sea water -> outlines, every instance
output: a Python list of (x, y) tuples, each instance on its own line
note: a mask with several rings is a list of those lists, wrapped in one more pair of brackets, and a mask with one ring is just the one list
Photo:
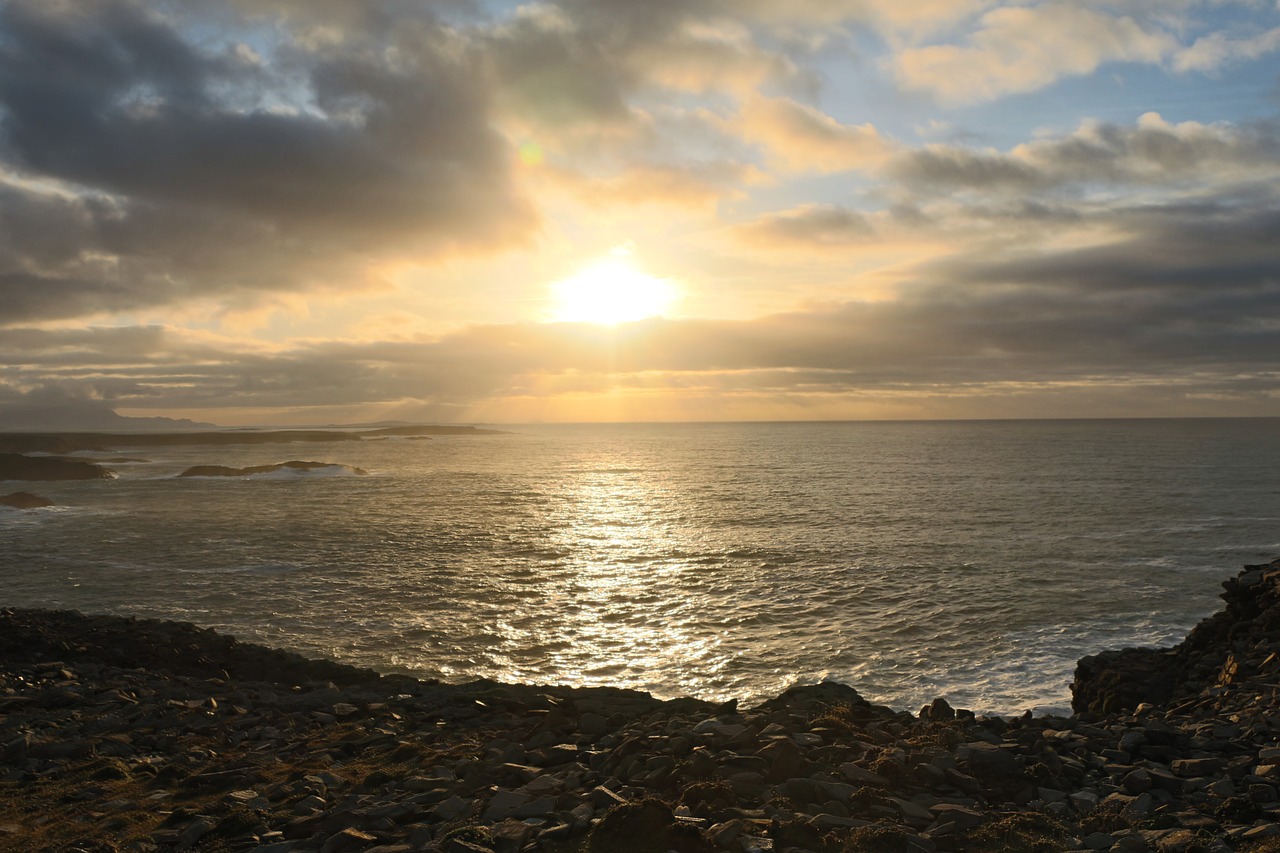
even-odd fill
[[(1243, 564), (1280, 557), (1280, 420), (1245, 419), (512, 426), (503, 434), (311, 444), (119, 449), (148, 461), (113, 464), (116, 480), (38, 484), (0, 483), (0, 491), (35, 490), (59, 504), (54, 510), (0, 511), (0, 605), (62, 608), (193, 621), (254, 641), (384, 670), (457, 681), (483, 677), (528, 683), (631, 686), (659, 695), (760, 701), (795, 683), (841, 680), (876, 702), (913, 710), (936, 696), (982, 712), (1066, 711), (1075, 660), (1108, 647), (1171, 644), (1217, 607), (1221, 581)], [(244, 467), (294, 459), (359, 466), (367, 476), (286, 472), (234, 478), (178, 478), (197, 463)]]

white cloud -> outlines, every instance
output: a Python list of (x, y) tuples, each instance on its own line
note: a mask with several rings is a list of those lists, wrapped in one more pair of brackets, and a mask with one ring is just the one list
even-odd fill
[(1197, 39), (1193, 44), (1179, 51), (1173, 59), (1173, 68), (1180, 72), (1194, 71), (1211, 72), (1233, 62), (1252, 60), (1280, 49), (1280, 26), (1249, 37), (1233, 39), (1221, 32), (1215, 32)]
[(787, 171), (829, 173), (849, 170), (875, 168), (883, 164), (897, 147), (871, 124), (855, 125), (843, 124), (819, 110), (788, 98), (754, 95), (746, 99), (737, 122), (737, 129), (746, 138), (763, 144), (775, 165)]
[(1158, 63), (1178, 48), (1175, 38), (1165, 31), (1146, 28), (1132, 17), (1115, 17), (1072, 3), (1057, 2), (1035, 7), (1007, 7), (991, 11), (982, 16), (979, 28), (963, 45), (942, 44), (904, 49), (892, 60), (898, 81), (906, 88), (930, 92), (946, 103), (974, 103), (1012, 93), (1035, 91), (1063, 77), (1089, 74), (1108, 61)]

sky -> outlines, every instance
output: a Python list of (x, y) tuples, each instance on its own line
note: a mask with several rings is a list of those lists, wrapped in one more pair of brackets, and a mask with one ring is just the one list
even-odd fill
[(522, 4), (471, 0), (0, 0), (0, 426), (92, 426), (118, 414), (220, 423), (293, 425), (394, 420), (487, 423), (615, 421), (1280, 415), (1280, 3), (1275, 0), (559, 0)]

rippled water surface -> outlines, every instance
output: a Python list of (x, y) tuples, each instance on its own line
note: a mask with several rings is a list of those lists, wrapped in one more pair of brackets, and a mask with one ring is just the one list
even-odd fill
[[(0, 484), (0, 491), (36, 490), (60, 504), (55, 510), (0, 511), (0, 603), (186, 619), (252, 640), (383, 669), (458, 680), (481, 676), (523, 682), (630, 685), (664, 695), (760, 700), (799, 680), (841, 679), (875, 701), (910, 709), (943, 694), (955, 705), (1006, 713), (1065, 708), (1075, 659), (1107, 647), (1173, 642), (1216, 607), (1220, 581), (1240, 565), (1280, 557), (1280, 420), (1102, 421), (526, 426), (504, 435), (321, 444), (137, 449), (122, 454), (150, 460), (117, 465), (118, 480), (86, 483)], [(292, 459), (344, 463), (369, 470), (368, 476), (281, 473), (244, 478), (175, 478), (195, 463), (244, 467)]]

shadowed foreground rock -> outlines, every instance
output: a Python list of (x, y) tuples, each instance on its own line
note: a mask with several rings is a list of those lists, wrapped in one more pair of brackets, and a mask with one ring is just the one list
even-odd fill
[(1110, 850), (1116, 853), (1280, 850), (1280, 608), (1280, 564), (1250, 568), (1227, 584), (1227, 607), (1172, 651), (1100, 655), (1081, 662), (1075, 698), (1090, 710), (1073, 717), (980, 718), (937, 699), (916, 715), (875, 706), (838, 683), (796, 688), (752, 710), (686, 699), (664, 702), (634, 691), (505, 685), (487, 681), (452, 686), (373, 672), (247, 644), (192, 625), (48, 611), (0, 611), (0, 850), (145, 851), (564, 853), (955, 851)]

